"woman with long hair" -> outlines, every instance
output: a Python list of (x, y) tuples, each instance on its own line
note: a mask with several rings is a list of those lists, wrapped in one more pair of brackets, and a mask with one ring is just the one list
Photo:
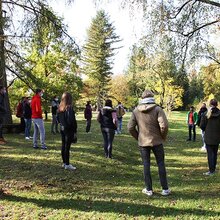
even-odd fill
[(72, 101), (72, 97), (70, 93), (66, 92), (64, 92), (62, 96), (60, 104), (58, 110), (58, 114), (57, 118), (60, 125), (60, 130), (62, 141), (62, 145), (61, 152), (63, 163), (63, 167), (68, 170), (74, 170), (77, 168), (75, 167), (69, 163), (69, 160), (70, 154), (69, 154), (71, 143), (76, 143), (77, 141), (77, 135), (76, 137), (77, 131), (77, 123), (75, 117), (75, 113), (73, 109)]
[(101, 131), (103, 136), (104, 145), (104, 149), (105, 157), (108, 158), (112, 158), (112, 146), (114, 138), (115, 132), (116, 129), (117, 131), (117, 117), (116, 112), (112, 107), (112, 101), (109, 99), (108, 98), (105, 102), (105, 106), (100, 111), (98, 115), (97, 119), (99, 122), (101, 127)]

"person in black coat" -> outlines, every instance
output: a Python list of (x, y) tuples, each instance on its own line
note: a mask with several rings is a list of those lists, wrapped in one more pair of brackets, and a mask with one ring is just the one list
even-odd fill
[(112, 158), (112, 147), (115, 134), (115, 130), (117, 130), (117, 117), (116, 112), (112, 107), (112, 102), (109, 98), (107, 101), (106, 99), (105, 106), (100, 111), (97, 117), (97, 119), (100, 124), (104, 142), (104, 149), (105, 157), (108, 158)]
[(61, 153), (63, 162), (63, 167), (68, 170), (74, 170), (77, 168), (75, 167), (69, 163), (69, 159), (70, 155), (69, 153), (71, 144), (77, 142), (77, 124), (75, 116), (75, 113), (73, 109), (72, 102), (72, 97), (70, 93), (66, 92), (62, 94), (62, 96), (58, 111), (57, 119), (60, 125), (60, 131), (61, 135), (62, 143)]
[[(198, 126), (200, 126), (201, 118), (203, 114), (207, 111), (206, 103), (203, 103), (201, 108), (200, 109), (198, 113), (198, 121), (197, 122)], [(206, 147), (204, 139), (205, 131), (204, 132), (201, 128), (201, 133), (203, 145), (201, 148), (201, 151), (206, 151)]]
[(92, 112), (91, 102), (89, 101), (88, 101), (85, 108), (84, 113), (84, 117), (86, 120), (86, 133), (89, 133), (90, 131), (91, 126)]
[(30, 98), (25, 98), (23, 106), (23, 115), (25, 123), (25, 139), (28, 140), (33, 137), (30, 136), (30, 135), (32, 120), (31, 118), (32, 112), (30, 104), (31, 100)]

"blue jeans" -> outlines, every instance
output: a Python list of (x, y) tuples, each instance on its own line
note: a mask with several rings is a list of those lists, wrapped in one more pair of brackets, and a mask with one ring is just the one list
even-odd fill
[(117, 118), (118, 122), (117, 133), (121, 133), (122, 129), (122, 116), (121, 118)]
[(104, 148), (105, 156), (108, 158), (112, 158), (112, 146), (114, 138), (115, 132), (115, 130), (114, 129), (106, 128), (101, 128), (102, 133), (104, 141)]
[(25, 119), (25, 137), (30, 137), (30, 133), (31, 127), (32, 119), (26, 119), (25, 117), (24, 121)]
[(38, 135), (40, 132), (40, 138), (41, 146), (44, 147), (45, 147), (45, 132), (44, 123), (43, 119), (39, 118), (37, 119), (31, 119), (33, 120), (34, 128), (33, 141), (33, 145), (35, 148), (38, 147), (37, 138), (38, 140)]
[(211, 173), (215, 172), (216, 168), (217, 160), (217, 156), (219, 145), (210, 145), (206, 144), (207, 153), (208, 161), (209, 170)]
[(164, 159), (164, 149), (162, 144), (157, 146), (151, 147), (140, 147), (140, 150), (144, 167), (144, 178), (147, 191), (148, 190), (152, 190), (152, 181), (150, 169), (150, 154), (152, 150), (155, 156), (158, 168), (160, 181), (162, 188), (162, 189), (166, 190), (168, 189), (168, 185), (167, 181), (165, 164)]

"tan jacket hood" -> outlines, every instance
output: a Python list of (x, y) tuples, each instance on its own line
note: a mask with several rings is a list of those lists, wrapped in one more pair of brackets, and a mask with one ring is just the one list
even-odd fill
[(137, 106), (138, 111), (143, 112), (148, 112), (155, 108), (157, 105), (155, 104), (141, 104)]

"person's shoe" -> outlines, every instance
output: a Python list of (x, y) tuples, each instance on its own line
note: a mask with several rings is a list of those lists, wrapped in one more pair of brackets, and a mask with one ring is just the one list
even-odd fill
[(205, 152), (207, 151), (206, 147), (204, 146), (203, 145), (200, 149), (200, 151)]
[(165, 190), (162, 190), (161, 195), (166, 196), (168, 196), (171, 192), (171, 190), (169, 189)]
[(29, 137), (25, 137), (25, 140), (29, 140), (30, 138)]
[(203, 175), (208, 176), (214, 175), (215, 173), (215, 171), (213, 172), (208, 171), (208, 172), (203, 173)]
[(151, 190), (147, 190), (145, 187), (142, 191), (142, 193), (146, 194), (148, 196), (152, 196), (153, 195), (153, 191)]
[(42, 146), (41, 149), (46, 150), (48, 148), (46, 146)]
[(191, 141), (191, 139), (187, 139), (186, 141)]
[(40, 147), (36, 146), (33, 146), (34, 149), (38, 149)]
[(62, 166), (62, 168), (65, 168), (65, 165), (67, 164), (63, 163)]
[(0, 145), (3, 145), (7, 143), (5, 139), (4, 138), (0, 138)]
[(76, 166), (75, 168), (74, 166), (70, 164), (68, 165), (64, 165), (64, 168), (67, 170), (76, 170)]
[(29, 136), (29, 139), (33, 139), (33, 137), (31, 136)]

